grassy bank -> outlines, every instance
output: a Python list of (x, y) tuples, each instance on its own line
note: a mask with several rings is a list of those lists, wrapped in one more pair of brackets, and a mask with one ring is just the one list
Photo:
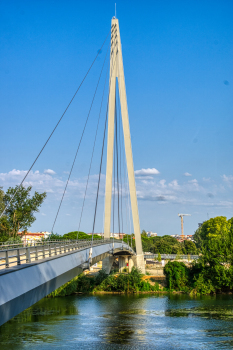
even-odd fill
[(160, 287), (158, 283), (154, 281), (143, 280), (144, 275), (140, 273), (139, 269), (133, 268), (131, 273), (127, 273), (113, 274), (108, 275), (102, 270), (95, 276), (86, 275), (82, 274), (76, 277), (69, 282), (60, 287), (49, 295), (48, 297), (67, 296), (76, 293), (96, 293), (100, 292), (113, 293), (127, 293), (150, 292), (155, 292), (162, 291), (165, 289)]

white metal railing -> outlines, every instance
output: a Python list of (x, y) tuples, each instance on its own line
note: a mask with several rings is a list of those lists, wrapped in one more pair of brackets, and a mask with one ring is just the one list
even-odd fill
[[(8, 268), (16, 265), (20, 265), (24, 263), (30, 263), (33, 261), (37, 261), (40, 259), (45, 259), (72, 251), (81, 249), (86, 248), (91, 246), (91, 240), (72, 240), (68, 241), (52, 241), (36, 242), (36, 244), (24, 246), (20, 244), (13, 244), (5, 246), (0, 246), (0, 269)], [(112, 243), (116, 242), (121, 244), (121, 241), (114, 239), (97, 239), (93, 241), (93, 246)], [(127, 249), (134, 253), (133, 249), (128, 246)], [(123, 243), (122, 248), (123, 250)]]

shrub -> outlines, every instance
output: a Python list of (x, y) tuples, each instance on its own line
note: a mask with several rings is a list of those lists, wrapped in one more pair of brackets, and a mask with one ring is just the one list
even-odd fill
[(173, 261), (175, 262), (169, 262), (165, 265), (164, 272), (166, 276), (166, 279), (168, 284), (169, 290), (188, 291), (189, 287), (189, 270), (185, 265), (183, 262)]

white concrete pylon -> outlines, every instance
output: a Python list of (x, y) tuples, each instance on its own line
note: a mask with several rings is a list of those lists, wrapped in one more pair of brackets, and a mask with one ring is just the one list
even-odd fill
[(111, 212), (112, 188), (113, 161), (114, 139), (114, 125), (115, 107), (116, 85), (116, 78), (118, 78), (118, 82), (121, 110), (124, 139), (125, 150), (129, 183), (132, 213), (137, 255), (142, 255), (142, 248), (140, 226), (137, 201), (135, 180), (134, 171), (132, 149), (128, 113), (127, 101), (124, 74), (122, 52), (118, 19), (113, 16), (111, 26), (111, 40), (110, 63), (110, 83), (109, 100), (108, 123), (107, 159), (106, 176), (105, 201), (105, 213), (104, 236), (106, 238), (110, 238)]

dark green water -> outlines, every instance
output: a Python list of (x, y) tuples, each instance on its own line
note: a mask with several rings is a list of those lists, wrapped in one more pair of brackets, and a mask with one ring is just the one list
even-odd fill
[(75, 296), (51, 299), (44, 299), (12, 320), (0, 327), (0, 350), (23, 349), (121, 349), (229, 349), (233, 349), (233, 299), (231, 295), (209, 296), (193, 298), (183, 295), (154, 295), (125, 296), (117, 295), (103, 295), (99, 296)]

